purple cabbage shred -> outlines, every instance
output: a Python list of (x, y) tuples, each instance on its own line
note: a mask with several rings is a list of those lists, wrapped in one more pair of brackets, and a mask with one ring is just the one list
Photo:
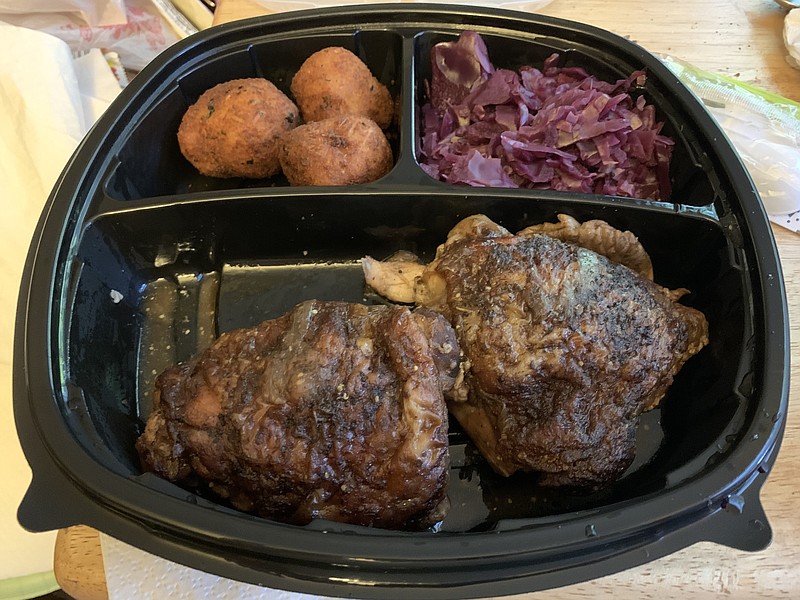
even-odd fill
[(554, 54), (545, 60), (540, 70), (528, 65), (516, 71), (495, 68), (490, 61), (486, 45), (476, 32), (464, 31), (457, 41), (437, 44), (432, 51), (432, 76), (430, 84), (430, 102), (421, 107), (423, 134), (420, 150), (420, 164), (430, 177), (455, 184), (517, 188), (551, 189), (669, 201), (671, 194), (669, 171), (673, 140), (660, 133), (664, 123), (657, 121), (654, 106), (646, 103), (644, 96), (632, 97), (629, 92), (633, 86), (642, 86), (645, 81), (645, 71), (636, 71), (626, 79), (612, 83), (599, 80), (580, 67), (558, 67), (559, 55)]

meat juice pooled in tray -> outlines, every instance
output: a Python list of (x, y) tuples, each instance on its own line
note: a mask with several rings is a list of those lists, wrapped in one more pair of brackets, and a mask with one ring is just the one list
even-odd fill
[(599, 487), (614, 481), (634, 459), (637, 416), (658, 405), (682, 365), (708, 342), (707, 322), (701, 312), (676, 302), (686, 290), (670, 291), (653, 283), (651, 261), (632, 234), (621, 232), (598, 220), (581, 224), (562, 214), (560, 223), (529, 227), (515, 235), (481, 214), (456, 224), (428, 266), (407, 260), (362, 260), (368, 285), (391, 300), (414, 303), (443, 314), (454, 328), (463, 352), (462, 374), (449, 396), (449, 409), (497, 473), (507, 476), (519, 471), (540, 473), (542, 485)]

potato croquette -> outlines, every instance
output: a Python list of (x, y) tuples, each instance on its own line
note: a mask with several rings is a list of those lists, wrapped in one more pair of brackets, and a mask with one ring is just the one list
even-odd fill
[(394, 105), (389, 90), (374, 77), (367, 66), (353, 53), (343, 47), (328, 47), (313, 54), (304, 62), (293, 78), (291, 84), (291, 91), (299, 107), (305, 122), (317, 121), (336, 116), (357, 115), (368, 117), (374, 121), (383, 129), (388, 128), (392, 122)]
[(178, 132), (178, 140), (182, 155), (204, 175), (222, 178), (240, 177), (245, 178), (263, 178), (273, 176), (280, 171), (279, 155), (280, 147), (279, 137), (298, 125), (299, 111), (296, 105), (272, 83), (263, 78), (248, 78), (228, 81), (215, 86), (202, 94), (195, 104), (189, 107), (182, 120)]
[(331, 118), (302, 125), (282, 137), (282, 150), (280, 154), (280, 161), (284, 174), (291, 185), (297, 186), (344, 185), (364, 183), (376, 180), (388, 173), (393, 164), (391, 148), (381, 128), (372, 120), (358, 115)]

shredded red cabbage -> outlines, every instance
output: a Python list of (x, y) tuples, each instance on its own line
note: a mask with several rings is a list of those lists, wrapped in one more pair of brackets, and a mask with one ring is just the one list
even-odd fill
[(565, 190), (669, 201), (671, 193), (669, 170), (673, 140), (661, 134), (663, 123), (656, 120), (655, 107), (646, 103), (644, 96), (633, 99), (629, 92), (632, 86), (644, 85), (645, 71), (636, 71), (626, 79), (612, 83), (601, 81), (579, 67), (557, 67), (559, 55), (554, 54), (545, 60), (541, 71), (529, 65), (516, 71), (495, 68), (491, 63), (485, 43), (476, 32), (464, 31), (457, 41), (437, 44), (432, 51), (432, 76), (430, 84), (430, 102), (422, 107), (423, 136), (420, 151), (420, 165), (433, 178), (456, 184)]

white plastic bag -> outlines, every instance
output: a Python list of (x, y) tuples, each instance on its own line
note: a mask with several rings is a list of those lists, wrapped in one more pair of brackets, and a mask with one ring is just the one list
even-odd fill
[[(124, 67), (132, 71), (139, 71), (157, 55), (179, 39), (178, 35), (156, 8), (150, 0), (36, 0), (40, 4), (51, 3), (71, 6), (74, 10), (57, 13), (28, 12), (5, 13), (0, 9), (0, 19), (10, 24), (40, 31), (54, 36), (66, 42), (74, 54), (78, 55), (95, 48), (117, 52)], [(121, 3), (123, 9), (122, 18), (114, 24), (92, 25), (82, 15), (82, 9), (88, 10), (89, 5), (94, 4), (96, 13), (111, 1)], [(0, 0), (0, 3), (10, 4), (12, 0)], [(26, 6), (27, 2), (16, 2), (21, 7)]]
[(126, 19), (124, 0), (0, 0), (0, 17), (5, 21), (4, 15), (50, 14), (57, 13), (70, 14), (92, 27), (124, 23)]

